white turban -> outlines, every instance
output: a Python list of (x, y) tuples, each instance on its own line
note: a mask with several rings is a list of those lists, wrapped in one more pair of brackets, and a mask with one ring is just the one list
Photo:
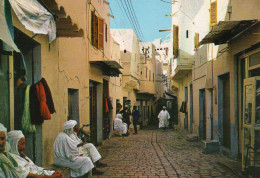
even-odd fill
[(11, 153), (19, 155), (18, 147), (18, 143), (20, 140), (20, 139), (25, 137), (22, 132), (23, 131), (18, 130), (14, 130), (7, 133), (8, 140), (7, 138), (7, 140), (10, 146), (10, 151)]
[(116, 117), (117, 118), (122, 118), (122, 115), (121, 114), (117, 114)]
[(77, 121), (73, 120), (68, 120), (70, 121), (66, 121), (64, 124), (64, 131), (66, 129), (70, 129), (74, 127), (76, 124), (77, 126)]
[(7, 137), (7, 130), (1, 122), (0, 125), (0, 132), (4, 132)]
[(163, 106), (163, 110), (165, 108), (166, 110), (166, 106)]

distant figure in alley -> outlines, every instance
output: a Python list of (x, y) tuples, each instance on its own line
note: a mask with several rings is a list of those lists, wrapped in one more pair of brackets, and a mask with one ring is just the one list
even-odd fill
[(170, 119), (170, 115), (169, 115), (168, 111), (167, 111), (165, 106), (163, 106), (163, 110), (161, 110), (158, 116), (159, 122), (159, 128), (163, 128), (163, 131), (167, 131), (166, 130), (168, 126), (168, 120)]
[(77, 142), (76, 142), (70, 137), (74, 132), (74, 127), (77, 123), (73, 120), (69, 120), (64, 123), (64, 127), (63, 132), (59, 133), (55, 140), (53, 148), (53, 154), (54, 164), (58, 166), (66, 167), (70, 168), (72, 178), (73, 177), (80, 177), (82, 176), (87, 177), (87, 174), (94, 166), (91, 159), (83, 154), (80, 154), (77, 146), (78, 146)]
[(133, 134), (137, 134), (137, 126), (139, 122), (139, 120), (141, 116), (140, 112), (139, 111), (138, 109), (137, 111), (137, 106), (135, 106), (134, 105), (132, 114), (133, 118), (133, 124), (135, 133)]

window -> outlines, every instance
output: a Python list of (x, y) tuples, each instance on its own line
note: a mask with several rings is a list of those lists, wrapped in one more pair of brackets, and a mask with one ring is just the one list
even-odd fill
[(104, 49), (104, 19), (101, 18), (96, 16), (95, 11), (92, 11), (91, 14), (91, 37), (92, 45), (99, 49)]
[(142, 71), (140, 73), (142, 76)]
[(195, 33), (194, 40), (194, 48), (195, 50), (199, 48), (199, 33)]
[(153, 83), (154, 81), (154, 72), (153, 74)]
[(145, 68), (145, 71), (146, 75), (145, 73), (147, 79), (147, 68)]
[(187, 34), (189, 34), (187, 29), (186, 31), (186, 37), (187, 39), (189, 35)]
[(210, 27), (213, 28), (217, 23), (217, 1), (215, 1), (211, 3), (210, 8)]
[(105, 42), (107, 42), (107, 24), (105, 24)]
[(173, 53), (175, 57), (178, 57), (178, 53), (179, 41), (179, 31), (178, 26), (174, 25), (173, 26)]
[(124, 50), (124, 54), (125, 53), (128, 51)]
[(151, 70), (149, 70), (149, 81), (151, 81)]

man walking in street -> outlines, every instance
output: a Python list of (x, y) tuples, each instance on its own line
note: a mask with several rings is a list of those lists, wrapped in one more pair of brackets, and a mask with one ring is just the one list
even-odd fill
[(129, 131), (129, 127), (131, 123), (130, 120), (130, 114), (131, 116), (130, 108), (126, 107), (123, 107), (125, 108), (121, 111), (120, 112), (122, 116), (122, 121), (127, 124), (128, 129)]
[(170, 119), (170, 115), (169, 115), (168, 111), (167, 111), (165, 106), (163, 106), (163, 110), (161, 110), (158, 116), (159, 122), (159, 128), (163, 128), (163, 131), (167, 131), (166, 130), (168, 126), (168, 120)]
[(134, 134), (136, 135), (137, 133), (137, 124), (138, 126), (140, 115), (141, 117), (139, 110), (138, 111), (136, 106), (133, 106), (133, 110), (132, 114), (133, 118), (133, 124), (135, 132)]

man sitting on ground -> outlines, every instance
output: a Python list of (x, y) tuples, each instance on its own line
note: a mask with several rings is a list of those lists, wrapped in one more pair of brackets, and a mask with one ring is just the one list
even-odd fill
[(73, 133), (74, 132), (73, 128), (75, 125), (75, 121), (71, 120), (64, 122), (64, 127), (63, 132), (59, 133), (55, 140), (53, 148), (53, 152), (54, 164), (58, 166), (61, 166), (70, 168), (72, 178), (73, 177), (80, 177), (82, 176), (87, 177), (87, 174), (94, 166), (91, 159), (83, 154), (79, 152), (77, 145), (78, 146), (77, 142), (76, 142), (70, 137)]
[(18, 130), (14, 130), (7, 133), (8, 140), (7, 138), (7, 140), (10, 146), (10, 151), (9, 151), (12, 156), (17, 163), (16, 171), (18, 172), (19, 176), (24, 177), (44, 178), (52, 177), (53, 178), (62, 178), (63, 176), (59, 170), (55, 171), (48, 170), (44, 170), (44, 168), (40, 167), (39, 167), (32, 162), (23, 152), (26, 147), (25, 144), (25, 138), (22, 132)]
[[(70, 137), (77, 143), (77, 147), (80, 154), (84, 154), (83, 155), (91, 158), (92, 162), (96, 164), (96, 167), (105, 167), (108, 165), (101, 163), (100, 162), (101, 156), (97, 149), (96, 148), (92, 143), (82, 142), (82, 140), (80, 138), (80, 127), (77, 126), (77, 122), (75, 120), (71, 120), (71, 122), (74, 122), (75, 126), (73, 127), (74, 131), (71, 135)], [(99, 171), (94, 167), (92, 171), (92, 173), (95, 175), (99, 175), (104, 173), (100, 171)]]
[(125, 122), (124, 124), (122, 120), (122, 116), (121, 114), (117, 114), (115, 119), (114, 122), (114, 130), (122, 131), (123, 135), (124, 136), (128, 136), (129, 134), (128, 135), (127, 125)]
[(6, 151), (7, 130), (0, 122), (0, 177), (3, 178), (18, 178), (20, 177), (17, 172), (15, 167), (17, 167), (17, 163), (14, 159), (9, 152)]

